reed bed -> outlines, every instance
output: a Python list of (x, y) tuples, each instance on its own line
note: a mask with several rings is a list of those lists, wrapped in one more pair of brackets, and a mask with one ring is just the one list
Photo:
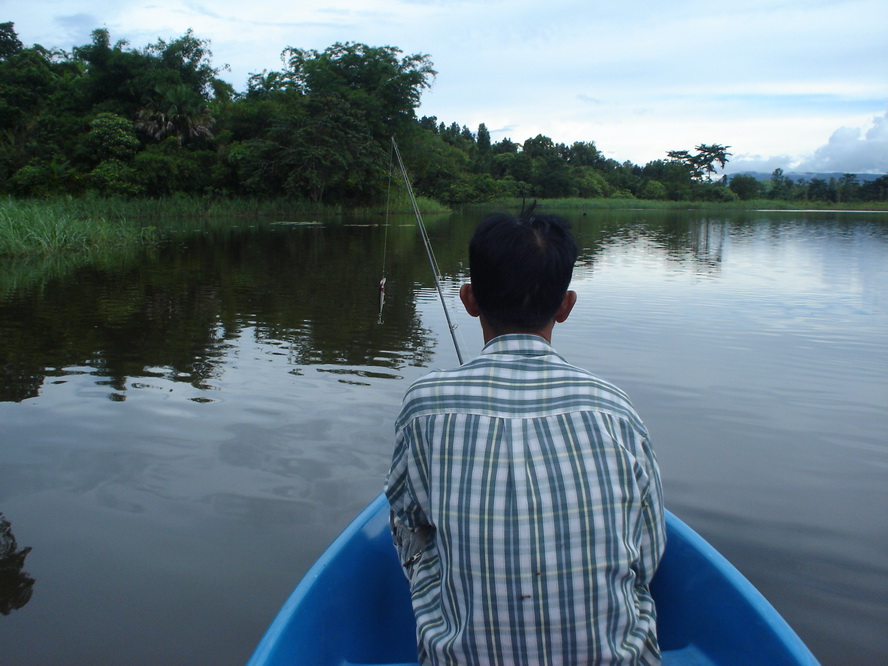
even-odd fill
[[(759, 210), (844, 210), (867, 211), (888, 211), (888, 202), (856, 202), (852, 203), (772, 200), (767, 199), (741, 200), (726, 202), (646, 200), (630, 198), (600, 198), (594, 199), (572, 198), (561, 198), (557, 199), (537, 199), (537, 210), (587, 211), (596, 210)], [(523, 204), (529, 204), (533, 199), (508, 198), (491, 201), (481, 204), (471, 204), (472, 208), (482, 207), (493, 210), (519, 211)]]
[(140, 245), (154, 240), (156, 233), (153, 229), (119, 219), (109, 219), (103, 216), (86, 216), (80, 213), (65, 200), (45, 201), (2, 199), (0, 203), (0, 256), (43, 256), (70, 253), (76, 253)]
[[(43, 256), (156, 243), (180, 221), (201, 221), (221, 228), (246, 218), (267, 219), (277, 217), (292, 219), (320, 216), (378, 215), (386, 213), (413, 214), (413, 208), (405, 192), (395, 188), (386, 203), (370, 207), (331, 206), (289, 199), (228, 198), (180, 195), (153, 199), (104, 198), (92, 196), (34, 200), (0, 198), (0, 256)], [(610, 209), (653, 210), (697, 210), (826, 209), (887, 210), (888, 204), (853, 204), (756, 200), (721, 203), (707, 202), (680, 202), (609, 198), (593, 199), (566, 198), (538, 200), (538, 209), (580, 212)], [(471, 208), (518, 211), (527, 200), (517, 198), (472, 204)], [(448, 207), (430, 198), (416, 197), (421, 213), (430, 215), (450, 213)]]

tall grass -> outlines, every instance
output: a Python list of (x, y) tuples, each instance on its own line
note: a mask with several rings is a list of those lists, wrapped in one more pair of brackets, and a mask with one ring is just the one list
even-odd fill
[[(36, 201), (17, 200), (18, 203), (54, 210), (60, 210), (79, 218), (103, 218), (109, 220), (143, 220), (160, 221), (172, 219), (188, 219), (246, 217), (267, 218), (277, 216), (297, 217), (302, 216), (325, 216), (376, 213), (385, 212), (386, 202), (373, 206), (353, 206), (342, 204), (324, 204), (286, 198), (230, 198), (206, 196), (174, 195), (160, 198), (132, 198), (87, 196), (80, 198), (71, 197)], [(412, 207), (403, 189), (393, 191), (388, 202), (389, 212), (412, 212)], [(449, 212), (449, 208), (430, 198), (416, 197), (421, 211), (430, 213)]]
[[(387, 200), (384, 206), (370, 210), (376, 212), (385, 212), (386, 208), (391, 213), (414, 213), (413, 205), (406, 190), (403, 187), (399, 186), (391, 189), (387, 196)], [(437, 214), (450, 212), (451, 208), (431, 198), (420, 196), (415, 197), (416, 204), (422, 214)]]
[(119, 218), (109, 220), (105, 217), (79, 214), (77, 210), (64, 200), (46, 201), (0, 199), (0, 256), (45, 256), (133, 246), (153, 241), (157, 232)]
[[(847, 203), (771, 200), (761, 199), (724, 202), (650, 200), (628, 198), (600, 198), (594, 199), (572, 198), (561, 198), (557, 199), (537, 199), (537, 210), (567, 210), (576, 211), (609, 209), (616, 210), (761, 210), (858, 210), (881, 211), (888, 210), (888, 202), (863, 202)], [(529, 204), (533, 199), (510, 198), (491, 201), (480, 204), (471, 204), (472, 207), (512, 211), (519, 211), (524, 203)]]
[[(201, 220), (215, 226), (224, 226), (237, 219), (254, 218), (325, 216), (386, 213), (386, 205), (358, 208), (339, 205), (327, 205), (289, 199), (227, 198), (176, 195), (171, 197), (135, 199), (92, 196), (34, 200), (0, 198), (0, 256), (43, 256), (135, 246), (157, 241), (160, 234), (171, 230), (182, 221), (194, 222)], [(388, 211), (394, 213), (412, 213), (413, 209), (405, 192), (396, 190), (388, 202)], [(449, 212), (449, 208), (432, 199), (417, 197), (417, 203), (422, 213), (434, 214)]]

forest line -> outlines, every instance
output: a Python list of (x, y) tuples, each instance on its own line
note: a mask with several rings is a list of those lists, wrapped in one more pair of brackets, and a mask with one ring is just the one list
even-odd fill
[(175, 195), (225, 197), (284, 198), (305, 203), (348, 206), (375, 205), (384, 199), (389, 176), (391, 136), (396, 136), (417, 194), (451, 205), (507, 198), (595, 198), (709, 202), (727, 202), (765, 198), (799, 202), (847, 203), (888, 201), (888, 175), (862, 183), (854, 173), (831, 179), (789, 180), (779, 169), (764, 183), (748, 175), (717, 178), (716, 164), (723, 168), (730, 158), (730, 146), (700, 143), (693, 149), (672, 150), (663, 158), (640, 165), (605, 157), (593, 140), (563, 144), (541, 134), (518, 143), (507, 138), (494, 142), (484, 122), (477, 129), (416, 114), (423, 91), (431, 87), (436, 74), (429, 54), (404, 54), (397, 47), (340, 42), (320, 51), (288, 47), (282, 52), (283, 69), (252, 74), (241, 93), (219, 77), (208, 42), (188, 31), (180, 37), (135, 49), (124, 41), (113, 43), (107, 29), (95, 29), (90, 43), (65, 51), (20, 43), (12, 22), (0, 23), (0, 193), (18, 197), (82, 196), (167, 197)]

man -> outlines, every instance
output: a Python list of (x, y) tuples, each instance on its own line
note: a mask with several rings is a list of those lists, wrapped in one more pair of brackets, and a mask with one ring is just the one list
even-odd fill
[(564, 361), (550, 346), (553, 327), (566, 320), (577, 299), (568, 288), (578, 249), (561, 219), (529, 212), (517, 219), (503, 214), (488, 216), (477, 228), (469, 247), (471, 282), (460, 289), (461, 300), (470, 315), (479, 317), (485, 343), (481, 356), (456, 369), (433, 372), (410, 386), (396, 424), (396, 448), (386, 484), (395, 543), (409, 581), (416, 620), (419, 657), (422, 664), (656, 664), (660, 661), (654, 604), (648, 588), (666, 543), (659, 472), (646, 429), (623, 391)]

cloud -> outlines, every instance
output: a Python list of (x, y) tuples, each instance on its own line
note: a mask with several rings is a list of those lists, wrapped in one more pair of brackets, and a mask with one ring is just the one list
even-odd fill
[(743, 155), (730, 161), (726, 167), (725, 173), (730, 174), (735, 174), (749, 172), (754, 172), (771, 173), (778, 168), (788, 171), (790, 166), (794, 162), (793, 158), (787, 155), (773, 156), (749, 155)]
[(594, 97), (584, 93), (576, 94), (576, 98), (580, 101), (589, 104), (597, 106), (603, 105), (605, 103), (602, 99)]
[(873, 118), (872, 125), (864, 134), (860, 128), (841, 127), (833, 132), (827, 144), (818, 148), (810, 158), (804, 159), (794, 168), (800, 171), (821, 172), (888, 173), (888, 111), (884, 114)]
[[(63, 44), (74, 44), (82, 45), (91, 42), (91, 33), (96, 29), (101, 27), (102, 23), (94, 14), (86, 13), (77, 13), (73, 14), (61, 15), (54, 18), (52, 22), (59, 30), (63, 36), (62, 41)], [(56, 43), (44, 43), (43, 46), (52, 49), (63, 45)]]

